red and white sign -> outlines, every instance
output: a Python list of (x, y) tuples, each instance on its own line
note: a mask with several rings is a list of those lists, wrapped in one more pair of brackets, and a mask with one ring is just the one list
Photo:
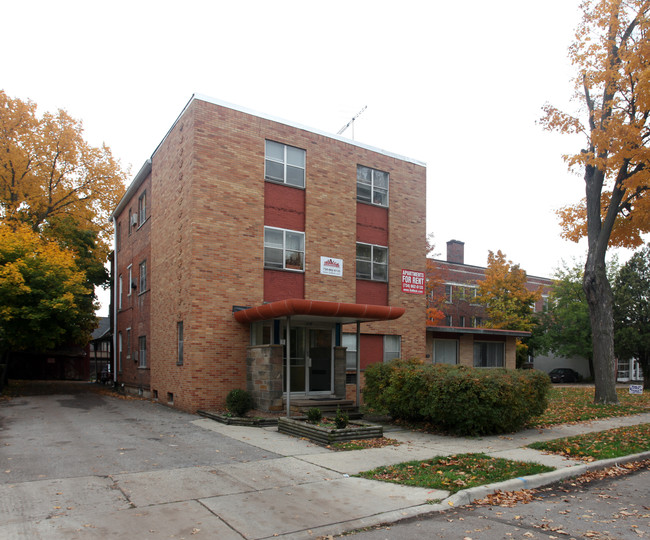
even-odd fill
[(329, 275), (334, 276), (339, 276), (339, 277), (343, 275), (343, 260), (329, 257), (325, 257), (321, 256), (321, 274)]
[(425, 273), (423, 272), (402, 269), (402, 292), (414, 294), (425, 294)]

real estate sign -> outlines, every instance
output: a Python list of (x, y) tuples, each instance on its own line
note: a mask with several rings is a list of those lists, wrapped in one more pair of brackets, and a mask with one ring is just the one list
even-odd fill
[(322, 274), (334, 276), (339, 276), (339, 277), (343, 275), (343, 260), (329, 257), (325, 257), (321, 256), (321, 269), (320, 273)]
[(414, 294), (425, 294), (425, 274), (424, 272), (402, 269), (402, 292)]

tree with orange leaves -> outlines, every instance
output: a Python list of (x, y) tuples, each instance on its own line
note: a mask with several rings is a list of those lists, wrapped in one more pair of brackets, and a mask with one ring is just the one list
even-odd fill
[(650, 232), (650, 78), (648, 74), (650, 63), (650, 0), (587, 0), (582, 4), (583, 16), (568, 54), (577, 71), (575, 79), (576, 93), (584, 108), (584, 117), (568, 114), (550, 105), (544, 107), (545, 115), (542, 121), (548, 130), (584, 135), (585, 145), (580, 153), (564, 156), (569, 167), (583, 172), (586, 195), (578, 204), (561, 209), (559, 213), (564, 237), (576, 241), (585, 236), (588, 241), (588, 251), (583, 278), (583, 284), (589, 309), (592, 330), (595, 385), (595, 403), (617, 403), (612, 312), (612, 291), (607, 276), (605, 259), (608, 246), (638, 247), (643, 241), (643, 234)]

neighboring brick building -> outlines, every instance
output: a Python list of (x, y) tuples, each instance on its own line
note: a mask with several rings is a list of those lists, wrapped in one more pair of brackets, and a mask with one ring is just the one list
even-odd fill
[[(501, 366), (511, 368), (516, 368), (516, 339), (528, 336), (528, 332), (487, 329), (481, 327), (486, 317), (486, 311), (483, 306), (473, 301), (476, 296), (478, 288), (477, 282), (484, 279), (486, 268), (464, 264), (464, 243), (457, 240), (450, 240), (447, 244), (447, 260), (433, 259), (429, 261), (435, 272), (439, 290), (433, 291), (435, 297), (445, 296), (442, 308), (445, 318), (438, 326), (427, 326), (427, 355), (435, 363), (457, 363), (470, 366), (489, 367)], [(527, 287), (532, 291), (542, 287), (542, 298), (535, 307), (536, 312), (543, 310), (553, 281), (549, 279), (531, 276), (527, 276)]]
[[(403, 285), (404, 271), (424, 272), (425, 255), (425, 213), (426, 169), (422, 163), (344, 139), (274, 119), (204, 97), (194, 96), (136, 177), (113, 214), (116, 236), (114, 289), (116, 380), (129, 391), (144, 394), (188, 411), (222, 406), (229, 390), (243, 387), (253, 392), (257, 408), (281, 409), (288, 377), (292, 398), (358, 396), (359, 367), (394, 357), (421, 357), (425, 347), (425, 294)], [(289, 372), (286, 368), (286, 349), (290, 352)]]

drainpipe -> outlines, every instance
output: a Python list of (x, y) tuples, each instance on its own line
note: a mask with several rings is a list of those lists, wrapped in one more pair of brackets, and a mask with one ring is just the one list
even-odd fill
[(287, 418), (290, 418), (290, 388), (291, 384), (290, 369), (290, 347), (291, 343), (290, 336), (290, 317), (287, 317), (286, 322), (286, 338), (285, 342), (286, 350), (286, 412)]
[(357, 321), (356, 326), (356, 340), (357, 344), (356, 351), (356, 401), (357, 410), (360, 406), (360, 383), (361, 385), (360, 376), (360, 323), (361, 322)]

